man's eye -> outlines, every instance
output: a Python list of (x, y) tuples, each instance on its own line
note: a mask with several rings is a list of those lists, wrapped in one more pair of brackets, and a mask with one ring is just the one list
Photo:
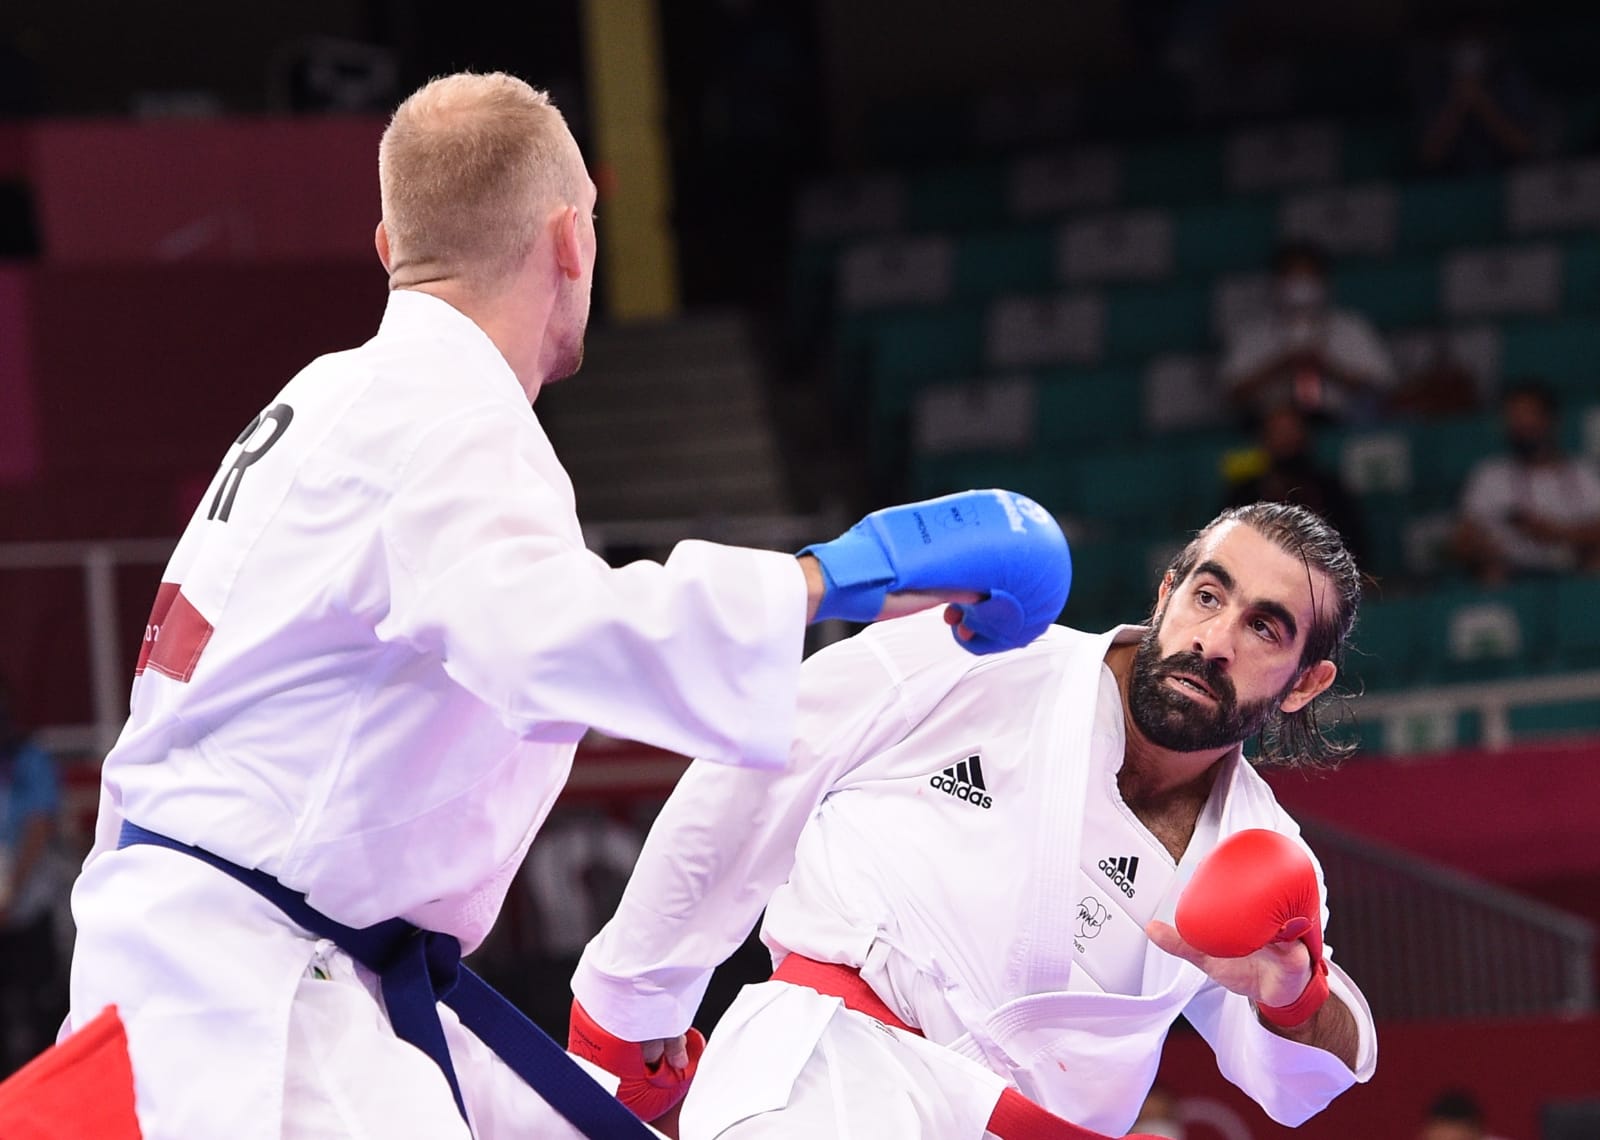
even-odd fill
[(1263, 619), (1257, 619), (1253, 626), (1256, 632), (1268, 640), (1275, 642), (1278, 640), (1278, 635), (1276, 630), (1271, 623)]

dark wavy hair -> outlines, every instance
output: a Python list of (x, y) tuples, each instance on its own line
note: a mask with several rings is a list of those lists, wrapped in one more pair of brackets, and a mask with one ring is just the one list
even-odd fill
[[(1175, 588), (1195, 569), (1206, 538), (1218, 527), (1230, 521), (1248, 525), (1304, 565), (1309, 581), (1314, 571), (1325, 575), (1332, 587), (1331, 604), (1318, 607), (1307, 635), (1300, 663), (1302, 669), (1329, 659), (1342, 669), (1345, 646), (1354, 626), (1363, 590), (1361, 572), (1337, 530), (1316, 513), (1300, 506), (1277, 502), (1260, 502), (1227, 509), (1198, 533), (1167, 567)], [(1348, 716), (1350, 693), (1333, 686), (1296, 713), (1287, 714), (1275, 709), (1260, 734), (1256, 763), (1290, 768), (1311, 769), (1332, 767), (1356, 749), (1354, 743), (1332, 739), (1328, 733)]]

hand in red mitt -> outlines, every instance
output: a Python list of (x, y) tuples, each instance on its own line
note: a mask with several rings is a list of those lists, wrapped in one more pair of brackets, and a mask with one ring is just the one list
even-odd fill
[(1225, 988), (1250, 998), (1268, 1023), (1289, 1029), (1313, 1017), (1329, 995), (1320, 921), (1321, 909), (1315, 866), (1300, 844), (1272, 830), (1250, 829), (1229, 836), (1201, 863), (1178, 901), (1175, 927), (1156, 921), (1146, 931), (1157, 946), (1196, 965)]
[[(656, 1120), (677, 1105), (686, 1094), (705, 1045), (705, 1039), (699, 1031), (691, 1028), (683, 1038), (642, 1043), (623, 1040), (601, 1028), (575, 999), (571, 1011), (568, 1051), (622, 1078), (616, 1098), (645, 1122)], [(646, 1046), (652, 1047), (647, 1058)]]

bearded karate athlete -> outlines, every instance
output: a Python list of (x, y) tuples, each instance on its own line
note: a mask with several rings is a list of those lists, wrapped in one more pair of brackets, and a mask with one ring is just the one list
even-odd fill
[[(1298, 506), (1259, 504), (1227, 511), (1198, 534), (1162, 577), (1150, 625), (1094, 634), (1056, 627), (1029, 647), (979, 660), (957, 648), (936, 615), (879, 626), (817, 654), (803, 667), (798, 725), (787, 770), (773, 774), (694, 763), (656, 821), (617, 913), (588, 947), (575, 976), (572, 1049), (604, 1064), (659, 1051), (693, 1082), (681, 1109), (682, 1140), (785, 1137), (1024, 1138), (1121, 1134), (1133, 1124), (1173, 1020), (1183, 1014), (1213, 1047), (1220, 1070), (1280, 1123), (1299, 1124), (1375, 1069), (1376, 1041), (1369, 1006), (1321, 941), (1327, 917), (1321, 869), (1241, 747), (1259, 735), (1263, 760), (1299, 766), (1326, 762), (1336, 751), (1317, 727), (1360, 601), (1360, 575), (1334, 529)], [(695, 1065), (683, 1041), (712, 969), (747, 935), (763, 908), (775, 979), (743, 989)], [(634, 1089), (642, 1114), (663, 1111), (684, 1088), (665, 1079)]]

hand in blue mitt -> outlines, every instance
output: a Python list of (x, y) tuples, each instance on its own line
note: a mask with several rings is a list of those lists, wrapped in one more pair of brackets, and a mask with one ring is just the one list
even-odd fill
[(838, 539), (807, 547), (801, 553), (817, 558), (827, 587), (815, 618), (870, 622), (883, 615), (888, 598), (910, 592), (981, 595), (982, 600), (953, 606), (961, 614), (956, 638), (971, 652), (985, 654), (1025, 645), (1045, 630), (1058, 616), (1069, 594), (1072, 562), (1066, 540), (1051, 514), (1033, 500), (1007, 490), (968, 491), (872, 512)]

